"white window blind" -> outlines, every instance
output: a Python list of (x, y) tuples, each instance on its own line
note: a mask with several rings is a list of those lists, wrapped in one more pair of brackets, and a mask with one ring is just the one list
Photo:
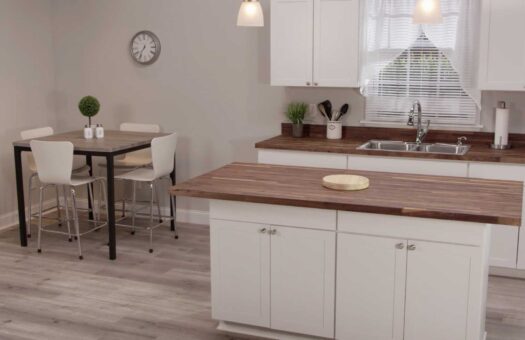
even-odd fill
[(366, 97), (366, 121), (376, 123), (406, 123), (412, 102), (417, 99), (422, 103), (424, 119), (430, 119), (433, 125), (439, 124), (454, 126), (479, 126), (479, 104), (480, 92), (476, 88), (477, 62), (476, 58), (477, 48), (475, 33), (479, 23), (476, 19), (479, 9), (477, 0), (441, 0), (444, 23), (437, 25), (414, 25), (411, 19), (416, 0), (374, 0), (365, 2), (365, 28), (362, 82), (362, 92)]

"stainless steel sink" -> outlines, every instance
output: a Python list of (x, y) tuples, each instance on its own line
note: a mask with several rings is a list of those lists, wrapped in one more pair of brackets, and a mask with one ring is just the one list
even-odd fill
[(435, 154), (460, 155), (465, 155), (470, 149), (470, 145), (462, 145), (439, 143), (423, 143), (419, 145), (411, 142), (394, 141), (372, 140), (358, 147), (359, 150), (395, 151), (400, 152), (430, 153)]

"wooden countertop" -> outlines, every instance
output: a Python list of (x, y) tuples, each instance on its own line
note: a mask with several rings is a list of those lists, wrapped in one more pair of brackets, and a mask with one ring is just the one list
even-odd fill
[(425, 142), (455, 143), (458, 136), (468, 136), (467, 144), (471, 145), (471, 150), (464, 156), (409, 152), (399, 152), (368, 150), (356, 150), (359, 146), (372, 139), (397, 140), (410, 141), (415, 138), (415, 129), (391, 129), (379, 128), (345, 127), (344, 132), (344, 138), (340, 140), (329, 140), (324, 137), (324, 126), (310, 126), (308, 136), (303, 138), (294, 138), (290, 136), (288, 124), (283, 124), (283, 134), (257, 143), (254, 147), (262, 149), (288, 150), (318, 152), (395, 157), (420, 158), (484, 162), (496, 162), (520, 164), (525, 164), (525, 136), (516, 134), (510, 136), (514, 148), (507, 150), (496, 150), (489, 148), (492, 134), (476, 132), (431, 131)]
[[(177, 185), (170, 190), (172, 195), (247, 202), (305, 207), (336, 210), (406, 216), (521, 226), (523, 183), (513, 181), (501, 181), (434, 176), (310, 168), (243, 163), (233, 163), (219, 169)], [(370, 178), (370, 188), (364, 191), (350, 192), (340, 192), (324, 188), (321, 184), (322, 178), (327, 175), (340, 173), (361, 175)]]

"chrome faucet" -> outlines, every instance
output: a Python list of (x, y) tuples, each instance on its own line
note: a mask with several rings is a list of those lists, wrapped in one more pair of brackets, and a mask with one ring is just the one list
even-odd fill
[(414, 101), (412, 106), (407, 124), (409, 126), (414, 126), (414, 117), (417, 111), (417, 132), (416, 143), (418, 146), (421, 145), (429, 131), (430, 124), (430, 120), (427, 120), (426, 125), (427, 126), (423, 126), (422, 119), (422, 108), (420, 100)]

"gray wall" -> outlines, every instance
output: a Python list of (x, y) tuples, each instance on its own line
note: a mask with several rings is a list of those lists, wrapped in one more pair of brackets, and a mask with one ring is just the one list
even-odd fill
[[(14, 21), (11, 12), (8, 21), (1, 17), (0, 25), (13, 27), (18, 26), (30, 36), (21, 35), (20, 43), (27, 46), (11, 56), (25, 76), (18, 79), (27, 89), (17, 108), (18, 116), (9, 113), (10, 120), (26, 120), (10, 125), (10, 136), (3, 135), (5, 145), (11, 141), (22, 127), (39, 125), (56, 120), (56, 127), (62, 131), (81, 128), (86, 122), (76, 108), (77, 101), (87, 93), (99, 97), (103, 108), (94, 121), (116, 129), (121, 121), (160, 123), (165, 131), (178, 131), (180, 138), (178, 149), (178, 180), (198, 175), (235, 160), (255, 161), (256, 155), (253, 145), (256, 141), (278, 134), (287, 102), (298, 100), (314, 103), (330, 98), (337, 106), (350, 101), (353, 113), (346, 118), (346, 125), (357, 125), (363, 117), (364, 100), (356, 89), (277, 88), (269, 86), (269, 0), (262, 0), (266, 16), (266, 28), (260, 29), (235, 27), (240, 0), (52, 0), (52, 34), (48, 29), (48, 2), (39, 0), (11, 1), (0, 0), (0, 7), (16, 3), (19, 11), (24, 9), (24, 16)], [(128, 55), (128, 43), (133, 34), (142, 29), (152, 30), (161, 38), (162, 55), (155, 65), (145, 67), (137, 66)], [(498, 100), (505, 99), (511, 103), (512, 115), (511, 131), (525, 133), (525, 93), (489, 93), (484, 95), (482, 121), (488, 131), (492, 130), (492, 108)], [(12, 167), (10, 150), (5, 149), (4, 176), (2, 184), (11, 187)], [(197, 200), (179, 200), (182, 209), (207, 210), (207, 203)], [(34, 77), (47, 84), (53, 82), (53, 75), (56, 79), (54, 97), (50, 86), (45, 92), (34, 88)], [(29, 72), (24, 66), (38, 60), (38, 65)], [(11, 202), (0, 211), (8, 211), (15, 206)], [(0, 16), (10, 12), (1, 7)], [(313, 116), (312, 121), (319, 122), (319, 116)], [(3, 114), (13, 110), (14, 103)], [(3, 28), (0, 32), (3, 41), (5, 33)], [(50, 50), (52, 38), (55, 49)], [(36, 41), (37, 47), (30, 46)]]
[(16, 194), (12, 142), (20, 138), (20, 131), (37, 126), (56, 126), (55, 106), (54, 99), (55, 78), (52, 31), (51, 1), (43, 0), (0, 0), (0, 142), (2, 146), (0, 150), (0, 188), (1, 192), (0, 207), (0, 227), (16, 221)]

